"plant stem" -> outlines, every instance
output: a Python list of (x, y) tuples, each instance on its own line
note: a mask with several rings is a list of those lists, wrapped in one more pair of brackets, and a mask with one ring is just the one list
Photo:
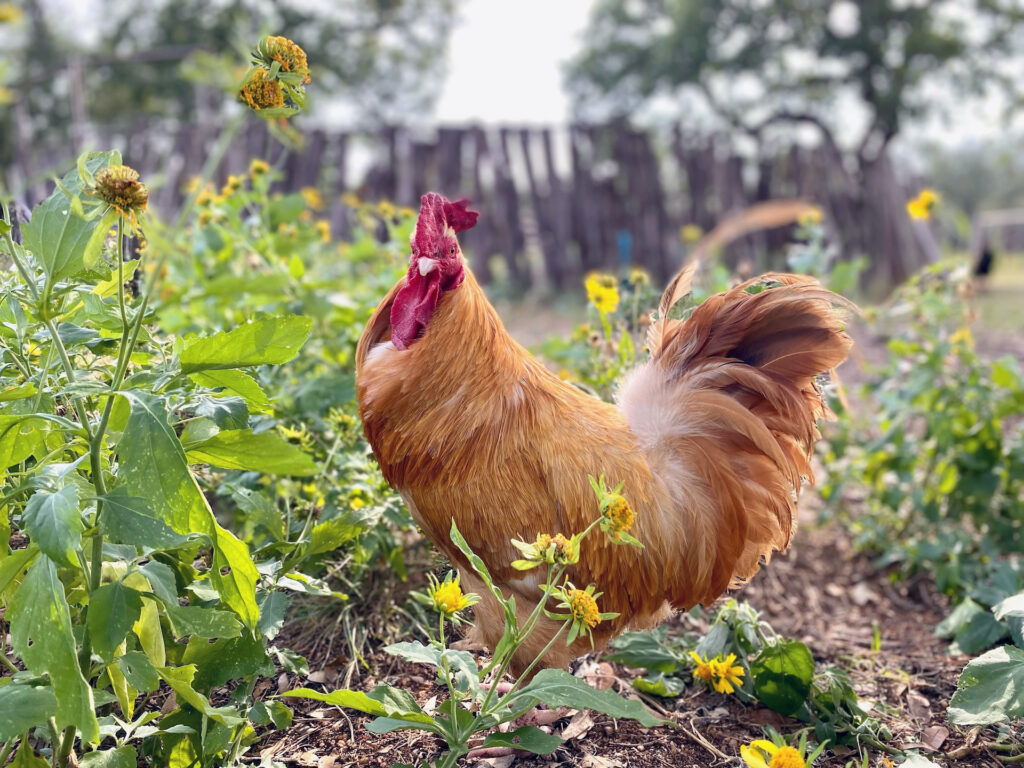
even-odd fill
[(511, 689), (507, 692), (504, 698), (500, 699), (496, 702), (496, 706), (503, 704), (513, 697), (517, 689), (522, 683), (533, 668), (539, 663), (554, 644), (557, 639), (561, 636), (570, 622), (564, 622), (542, 650), (530, 664), (517, 678), (514, 682)]
[(76, 733), (76, 726), (70, 725), (64, 730), (62, 739), (59, 746), (59, 750), (56, 754), (56, 764), (62, 768), (64, 768), (69, 765), (69, 758), (74, 744)]

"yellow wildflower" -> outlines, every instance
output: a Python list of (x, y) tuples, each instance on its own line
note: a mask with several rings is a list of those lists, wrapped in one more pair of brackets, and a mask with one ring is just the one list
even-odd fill
[(393, 203), (387, 200), (380, 200), (377, 205), (377, 211), (381, 218), (386, 219), (393, 219), (396, 214), (396, 208)]
[(328, 221), (324, 220), (318, 220), (314, 226), (319, 235), (321, 241), (325, 243), (329, 243), (331, 239), (330, 225)]
[(136, 213), (145, 211), (148, 201), (148, 190), (145, 184), (140, 182), (138, 172), (126, 165), (113, 165), (100, 169), (95, 175), (94, 185), (86, 192), (91, 196), (99, 199), (116, 209), (122, 215), (134, 217)]
[(568, 595), (570, 608), (574, 620), (583, 624), (591, 628), (595, 627), (601, 619), (595, 598), (585, 590), (574, 589), (569, 591)]
[(8, 24), (15, 23), (21, 20), (23, 14), (21, 10), (16, 4), (9, 2), (0, 3), (0, 24)]
[(264, 175), (268, 173), (270, 169), (269, 163), (259, 158), (255, 158), (250, 161), (249, 172), (251, 176), (256, 177)]
[(321, 194), (318, 189), (311, 187), (304, 187), (299, 191), (305, 201), (308, 208), (318, 211), (324, 207), (324, 202)]
[(351, 193), (346, 193), (341, 196), (341, 202), (348, 207), (356, 208), (361, 205), (361, 201), (357, 194)]
[(615, 278), (611, 275), (601, 274), (593, 274), (587, 277), (585, 283), (588, 299), (598, 310), (602, 315), (614, 313), (618, 307), (619, 299)]
[(554, 535), (550, 540), (555, 546), (554, 560), (556, 563), (571, 564), (575, 564), (579, 558), (579, 553), (578, 542), (573, 538), (566, 538), (563, 534), (559, 533)]
[(15, 92), (11, 89), (4, 86), (0, 86), (0, 105), (4, 105), (13, 103), (15, 99)]
[(241, 188), (245, 177), (242, 175), (229, 175), (224, 185), (221, 190), (221, 195), (225, 197), (229, 196), (239, 191)]
[(443, 582), (438, 582), (436, 578), (430, 577), (431, 585), (428, 592), (433, 608), (447, 618), (451, 618), (464, 609), (478, 602), (479, 596), (472, 594), (465, 595), (461, 589), (459, 576), (450, 571)]
[(635, 267), (630, 270), (629, 279), (629, 284), (635, 287), (644, 286), (650, 283), (650, 276), (648, 272), (641, 268)]
[(703, 231), (701, 227), (695, 224), (687, 224), (680, 228), (680, 237), (683, 242), (688, 243), (694, 243), (701, 239), (703, 235)]
[(710, 663), (717, 679), (714, 684), (714, 689), (720, 693), (729, 694), (733, 693), (736, 687), (740, 686), (745, 673), (743, 667), (735, 664), (736, 660), (736, 654), (730, 653), (724, 660), (714, 659)]
[[(743, 761), (751, 768), (807, 768), (803, 755), (796, 749), (790, 746), (779, 746), (767, 740), (754, 740), (749, 746), (743, 745), (740, 750)], [(765, 757), (769, 757), (771, 761), (766, 761)]]
[(824, 218), (823, 212), (820, 207), (814, 206), (809, 209), (800, 215), (798, 222), (801, 227), (807, 227), (813, 225), (818, 225), (822, 223)]
[(281, 71), (289, 73), (293, 72), (304, 75), (302, 84), (309, 84), (311, 80), (308, 70), (307, 54), (300, 46), (289, 39), (281, 36), (267, 36), (261, 46), (261, 52), (265, 52), (270, 59), (279, 63)]
[(714, 670), (709, 661), (703, 658), (694, 651), (690, 651), (690, 656), (696, 665), (696, 667), (693, 672), (694, 677), (701, 680), (706, 683), (710, 683), (714, 674)]
[(949, 341), (954, 347), (959, 346), (963, 346), (969, 349), (974, 349), (974, 340), (969, 326), (962, 326), (950, 336)]
[(239, 98), (255, 111), (271, 108), (280, 108), (284, 106), (284, 95), (279, 82), (275, 79), (271, 78), (269, 70), (262, 67), (254, 67), (250, 72), (238, 93)]
[(205, 207), (214, 202), (215, 197), (212, 191), (207, 188), (203, 188), (198, 193), (195, 200), (196, 205), (200, 207)]
[(618, 493), (609, 493), (602, 502), (602, 512), (608, 522), (609, 532), (617, 539), (621, 539), (621, 534), (630, 530), (635, 520), (635, 514), (626, 499)]
[(201, 227), (205, 227), (211, 223), (212, 219), (212, 213), (208, 210), (202, 210), (199, 215), (198, 220), (198, 225)]
[(912, 219), (921, 220), (926, 220), (930, 219), (933, 208), (940, 202), (940, 197), (937, 192), (928, 188), (924, 188), (918, 193), (917, 197), (907, 202), (906, 207), (907, 213)]
[(398, 211), (398, 216), (402, 218), (411, 218), (416, 216), (416, 211), (409, 207), (401, 207)]

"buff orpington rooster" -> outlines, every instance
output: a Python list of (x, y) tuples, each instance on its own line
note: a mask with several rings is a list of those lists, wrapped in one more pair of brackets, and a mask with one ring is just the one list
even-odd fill
[[(588, 477), (604, 475), (610, 488), (620, 484), (636, 515), (632, 532), (644, 547), (617, 546), (604, 537), (591, 537), (567, 576), (577, 585), (595, 584), (603, 592), (600, 610), (620, 614), (594, 628), (593, 641), (600, 647), (624, 629), (650, 627), (676, 611), (712, 602), (730, 587), (749, 579), (774, 550), (786, 550), (794, 528), (797, 493), (811, 475), (810, 458), (819, 419), (828, 414), (815, 378), (844, 361), (852, 342), (843, 330), (848, 303), (808, 277), (774, 273), (707, 298), (685, 321), (672, 319), (668, 310), (689, 291), (693, 265), (679, 273), (666, 290), (648, 337), (649, 358), (622, 381), (616, 405), (606, 403), (559, 379), (511, 338), (465, 262), (456, 234), (475, 225), (478, 213), (432, 192), (422, 197), (408, 273), (384, 297), (365, 329), (357, 350), (357, 395), (365, 433), (383, 472), (428, 537), (460, 568), (463, 586), (483, 596), (475, 608), (474, 639), (493, 648), (503, 633), (502, 611), (449, 538), (452, 519), (505, 592), (514, 594), (523, 619), (540, 599), (538, 570), (518, 572), (509, 564), (521, 556), (509, 539), (582, 531), (600, 514)], [(559, 623), (540, 624), (513, 664), (521, 669), (544, 648)], [(591, 648), (587, 639), (569, 646), (557, 642), (543, 659), (544, 666), (562, 666)]]

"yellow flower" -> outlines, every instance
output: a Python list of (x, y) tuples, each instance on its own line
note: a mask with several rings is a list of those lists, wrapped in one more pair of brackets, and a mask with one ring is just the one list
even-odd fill
[(798, 220), (798, 224), (802, 227), (807, 227), (813, 225), (820, 225), (824, 218), (822, 208), (815, 206), (801, 214)]
[(270, 168), (269, 164), (265, 161), (259, 158), (255, 158), (250, 161), (249, 172), (251, 176), (256, 177), (261, 176), (269, 172)]
[(603, 274), (593, 274), (586, 278), (585, 284), (588, 299), (598, 310), (603, 315), (616, 312), (619, 301), (619, 296), (616, 286), (616, 282), (614, 276)]
[(284, 106), (284, 95), (280, 84), (277, 80), (270, 77), (270, 71), (262, 67), (254, 67), (250, 72), (238, 93), (239, 98), (255, 111), (271, 108), (280, 108)]
[(189, 194), (194, 193), (199, 187), (202, 180), (200, 176), (196, 175), (192, 175), (188, 181), (186, 187), (186, 192)]
[(198, 225), (201, 227), (205, 227), (211, 223), (212, 219), (212, 213), (208, 210), (204, 210), (200, 212), (198, 219)]
[(314, 226), (319, 235), (322, 242), (327, 243), (331, 241), (330, 225), (328, 221), (324, 220), (318, 220)]
[(301, 47), (289, 39), (281, 36), (267, 36), (260, 46), (260, 53), (265, 53), (271, 60), (279, 63), (281, 71), (288, 73), (293, 72), (304, 75), (302, 83), (308, 85), (311, 81), (308, 71), (307, 55)]
[(646, 270), (638, 267), (634, 267), (630, 271), (628, 280), (630, 284), (635, 287), (646, 285), (650, 283), (650, 276)]
[(709, 683), (714, 675), (714, 670), (709, 661), (699, 656), (696, 652), (691, 650), (690, 655), (696, 665), (696, 667), (693, 672), (694, 677), (701, 680), (706, 683)]
[(224, 185), (221, 190), (221, 195), (225, 197), (229, 196), (240, 190), (242, 186), (245, 177), (241, 175), (229, 175)]
[(348, 207), (356, 208), (361, 205), (361, 200), (356, 194), (349, 192), (351, 193), (346, 193), (341, 196), (341, 202)]
[(449, 618), (470, 605), (470, 599), (462, 592), (458, 575), (451, 579), (451, 575), (443, 582), (434, 584), (430, 591), (430, 596), (432, 600), (434, 609)]
[(601, 619), (595, 598), (584, 590), (574, 589), (568, 592), (570, 610), (574, 620), (583, 624), (590, 628), (594, 627), (599, 623)]
[(735, 665), (736, 659), (736, 654), (730, 653), (724, 660), (714, 659), (710, 663), (717, 679), (714, 684), (714, 689), (720, 693), (729, 694), (733, 693), (736, 687), (741, 686), (744, 673), (743, 666)]
[(701, 227), (695, 224), (687, 224), (680, 228), (680, 237), (683, 242), (688, 243), (695, 243), (702, 237), (703, 231)]
[(566, 564), (575, 564), (579, 558), (579, 550), (576, 541), (572, 538), (566, 538), (563, 534), (559, 533), (551, 537), (551, 543), (555, 544), (554, 562)]
[(969, 349), (974, 349), (974, 340), (970, 328), (966, 326), (962, 326), (951, 335), (949, 341), (954, 346), (963, 346)]
[(377, 205), (377, 211), (381, 218), (386, 219), (393, 219), (396, 214), (396, 208), (393, 203), (387, 200), (380, 200)]
[(917, 220), (928, 220), (934, 207), (940, 202), (940, 197), (937, 192), (931, 189), (925, 188), (918, 193), (917, 197), (907, 202), (906, 207), (907, 212), (910, 217)]
[(300, 190), (300, 192), (306, 203), (307, 207), (313, 210), (320, 211), (324, 206), (324, 202), (321, 194), (318, 189), (311, 187), (305, 187)]
[(608, 528), (612, 535), (617, 539), (621, 539), (621, 534), (630, 530), (635, 520), (635, 514), (626, 499), (618, 493), (609, 493), (602, 502), (602, 511), (609, 523)]
[(401, 207), (398, 211), (399, 217), (404, 218), (411, 218), (416, 216), (416, 211), (409, 207)]
[(113, 165), (99, 170), (95, 175), (94, 184), (86, 193), (114, 207), (122, 215), (134, 217), (136, 213), (145, 211), (148, 201), (148, 190), (145, 184), (140, 182), (138, 172), (126, 165)]
[[(755, 740), (749, 746), (745, 745), (741, 746), (740, 752), (743, 760), (750, 768), (806, 768), (806, 764), (802, 755), (798, 750), (790, 746), (779, 746), (767, 740)], [(766, 761), (765, 756), (770, 757), (770, 761)]]
[(15, 92), (11, 89), (4, 86), (0, 86), (0, 105), (4, 105), (13, 103), (15, 99)]
[(21, 10), (16, 4), (9, 2), (0, 3), (0, 24), (5, 24), (16, 23), (22, 18), (23, 14)]
[(196, 197), (195, 202), (199, 207), (205, 207), (214, 202), (215, 197), (212, 191), (207, 188), (201, 189)]

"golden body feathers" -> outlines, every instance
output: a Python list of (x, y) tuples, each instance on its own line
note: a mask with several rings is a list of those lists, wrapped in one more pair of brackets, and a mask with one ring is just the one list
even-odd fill
[[(852, 343), (843, 331), (842, 301), (809, 278), (771, 274), (779, 286), (751, 294), (748, 283), (707, 299), (685, 322), (661, 317), (648, 340), (653, 356), (624, 380), (617, 405), (607, 404), (558, 379), (511, 338), (467, 267), (464, 283), (442, 296), (422, 336), (403, 351), (390, 344), (390, 307), (405, 278), (385, 297), (368, 324), (357, 351), (357, 395), (365, 432), (388, 482), (400, 492), (423, 531), (462, 569), (464, 585), (485, 595), (475, 609), (477, 638), (492, 646), (501, 636), (501, 614), (447, 537), (452, 518), (503, 589), (515, 593), (520, 610), (528, 613), (539, 597), (537, 571), (519, 572), (509, 566), (518, 556), (509, 539), (581, 531), (600, 513), (587, 476), (604, 474), (610, 486), (620, 483), (638, 518), (632, 532), (645, 547), (616, 546), (595, 534), (587, 539), (581, 560), (568, 575), (579, 586), (594, 583), (601, 592), (600, 609), (621, 615), (596, 627), (594, 638), (600, 645), (627, 627), (651, 626), (673, 611), (712, 601), (731, 585), (753, 576), (762, 558), (788, 545), (794, 524), (797, 491), (811, 472), (809, 462), (818, 419), (826, 412), (813, 378), (843, 362)], [(544, 663), (561, 666), (590, 647), (579, 639), (572, 648), (556, 645)], [(517, 661), (525, 664), (545, 645), (555, 627), (542, 625)], [(678, 296), (690, 276), (681, 274), (668, 289)]]

